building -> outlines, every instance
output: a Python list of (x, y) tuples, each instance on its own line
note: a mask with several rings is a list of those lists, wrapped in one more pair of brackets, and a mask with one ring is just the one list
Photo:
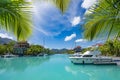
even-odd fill
[(13, 49), (13, 53), (17, 55), (22, 56), (26, 53), (27, 49), (28, 47), (29, 49), (29, 43), (26, 41), (22, 41), (20, 42), (16, 42), (16, 44), (15, 44)]
[(74, 48), (74, 51), (77, 52), (81, 52), (82, 50), (80, 46), (78, 46)]

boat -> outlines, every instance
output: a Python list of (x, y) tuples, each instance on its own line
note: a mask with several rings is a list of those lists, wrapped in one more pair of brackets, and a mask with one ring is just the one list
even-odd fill
[(49, 54), (44, 53), (40, 53), (36, 56), (47, 56)]
[(16, 57), (18, 56), (8, 53), (6, 55), (2, 55), (1, 58), (11, 58)]
[(75, 53), (70, 55), (70, 57), (78, 57), (82, 56), (82, 53), (81, 52), (77, 52)]
[[(41, 56), (45, 56), (49, 55), (45, 53), (45, 49), (43, 48), (43, 52), (42, 52), (37, 55), (38, 57)], [(45, 39), (43, 39), (43, 47), (45, 46)]]
[(84, 52), (86, 53), (81, 54), (78, 56), (70, 56), (69, 59), (70, 59), (72, 63), (77, 64), (88, 64), (101, 65), (117, 65), (118, 62), (114, 61), (111, 57), (107, 57), (103, 56), (105, 57), (99, 55), (102, 53), (98, 50), (90, 50), (88, 51)]
[(36, 56), (44, 56), (44, 53), (40, 53)]

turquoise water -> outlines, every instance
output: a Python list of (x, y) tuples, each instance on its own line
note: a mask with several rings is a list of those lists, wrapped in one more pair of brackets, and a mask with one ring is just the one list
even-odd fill
[(56, 54), (58, 55), (54, 55), (46, 57), (25, 57), (9, 59), (0, 59), (0, 80), (120, 80), (120, 66), (107, 66), (83, 65), (76, 65), (72, 64), (68, 58), (68, 55), (62, 55)]

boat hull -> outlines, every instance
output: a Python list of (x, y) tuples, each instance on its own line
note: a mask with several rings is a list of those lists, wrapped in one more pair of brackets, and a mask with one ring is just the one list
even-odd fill
[[(109, 63), (112, 64), (112, 59), (111, 58), (93, 58), (93, 57), (85, 57), (84, 59), (83, 57), (69, 57), (72, 63), (74, 63), (74, 64), (97, 64), (97, 63), (100, 64), (101, 63), (101, 64), (104, 64), (107, 63), (108, 65)], [(102, 63), (102, 62), (104, 62)], [(98, 62), (99, 62), (99, 63)]]
[(76, 58), (78, 57), (74, 58), (70, 57), (71, 62), (75, 64), (93, 64), (94, 59), (90, 58)]

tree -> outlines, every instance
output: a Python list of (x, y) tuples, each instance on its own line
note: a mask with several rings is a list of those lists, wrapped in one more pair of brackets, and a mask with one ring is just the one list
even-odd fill
[(62, 12), (63, 13), (66, 11), (69, 5), (71, 0), (52, 0), (53, 2)]
[(30, 11), (30, 7), (28, 5), (30, 4), (27, 2), (24, 1), (26, 0), (0, 0), (0, 28), (2, 28), (8, 31), (9, 32), (13, 33), (17, 38), (18, 41), (22, 40), (26, 40), (30, 35), (32, 31), (31, 26), (32, 26)]
[(7, 49), (5, 45), (0, 45), (0, 55), (2, 55), (6, 53)]
[(106, 41), (104, 45), (100, 46), (99, 49), (102, 53), (104, 55), (109, 55), (120, 56), (120, 41), (117, 39), (113, 40), (110, 40)]
[(114, 39), (114, 44), (113, 45), (115, 49), (114, 53), (115, 53), (116, 56), (120, 56), (120, 40), (116, 39), (115, 41)]
[[(85, 30), (84, 33), (85, 38), (87, 38), (89, 40), (93, 40), (95, 38), (106, 36), (105, 37), (107, 36), (107, 38), (110, 38), (111, 36), (115, 38), (116, 37), (120, 36), (120, 0), (97, 0), (99, 1), (88, 10), (89, 12), (89, 14), (86, 14)], [(101, 34), (105, 33), (104, 34), (104, 35)]]
[(5, 45), (7, 50), (7, 53), (13, 53), (13, 48), (16, 43), (15, 41), (13, 41), (9, 42), (9, 43)]
[[(94, 5), (87, 11), (90, 13), (85, 15), (86, 19), (85, 22), (85, 26), (84, 24), (85, 28), (84, 35), (86, 39), (90, 40), (94, 40), (92, 39), (105, 36), (107, 36), (108, 39), (110, 36), (115, 37), (119, 37), (120, 35), (120, 0), (98, 0), (98, 2)], [(52, 0), (62, 12), (66, 12), (65, 11), (67, 8), (70, 2), (70, 0)], [(104, 34), (104, 35), (101, 34), (105, 33)]]
[(43, 53), (44, 48), (42, 46), (38, 45), (31, 45), (30, 48), (29, 47), (26, 54), (29, 55), (36, 55), (41, 53), (42, 51)]

